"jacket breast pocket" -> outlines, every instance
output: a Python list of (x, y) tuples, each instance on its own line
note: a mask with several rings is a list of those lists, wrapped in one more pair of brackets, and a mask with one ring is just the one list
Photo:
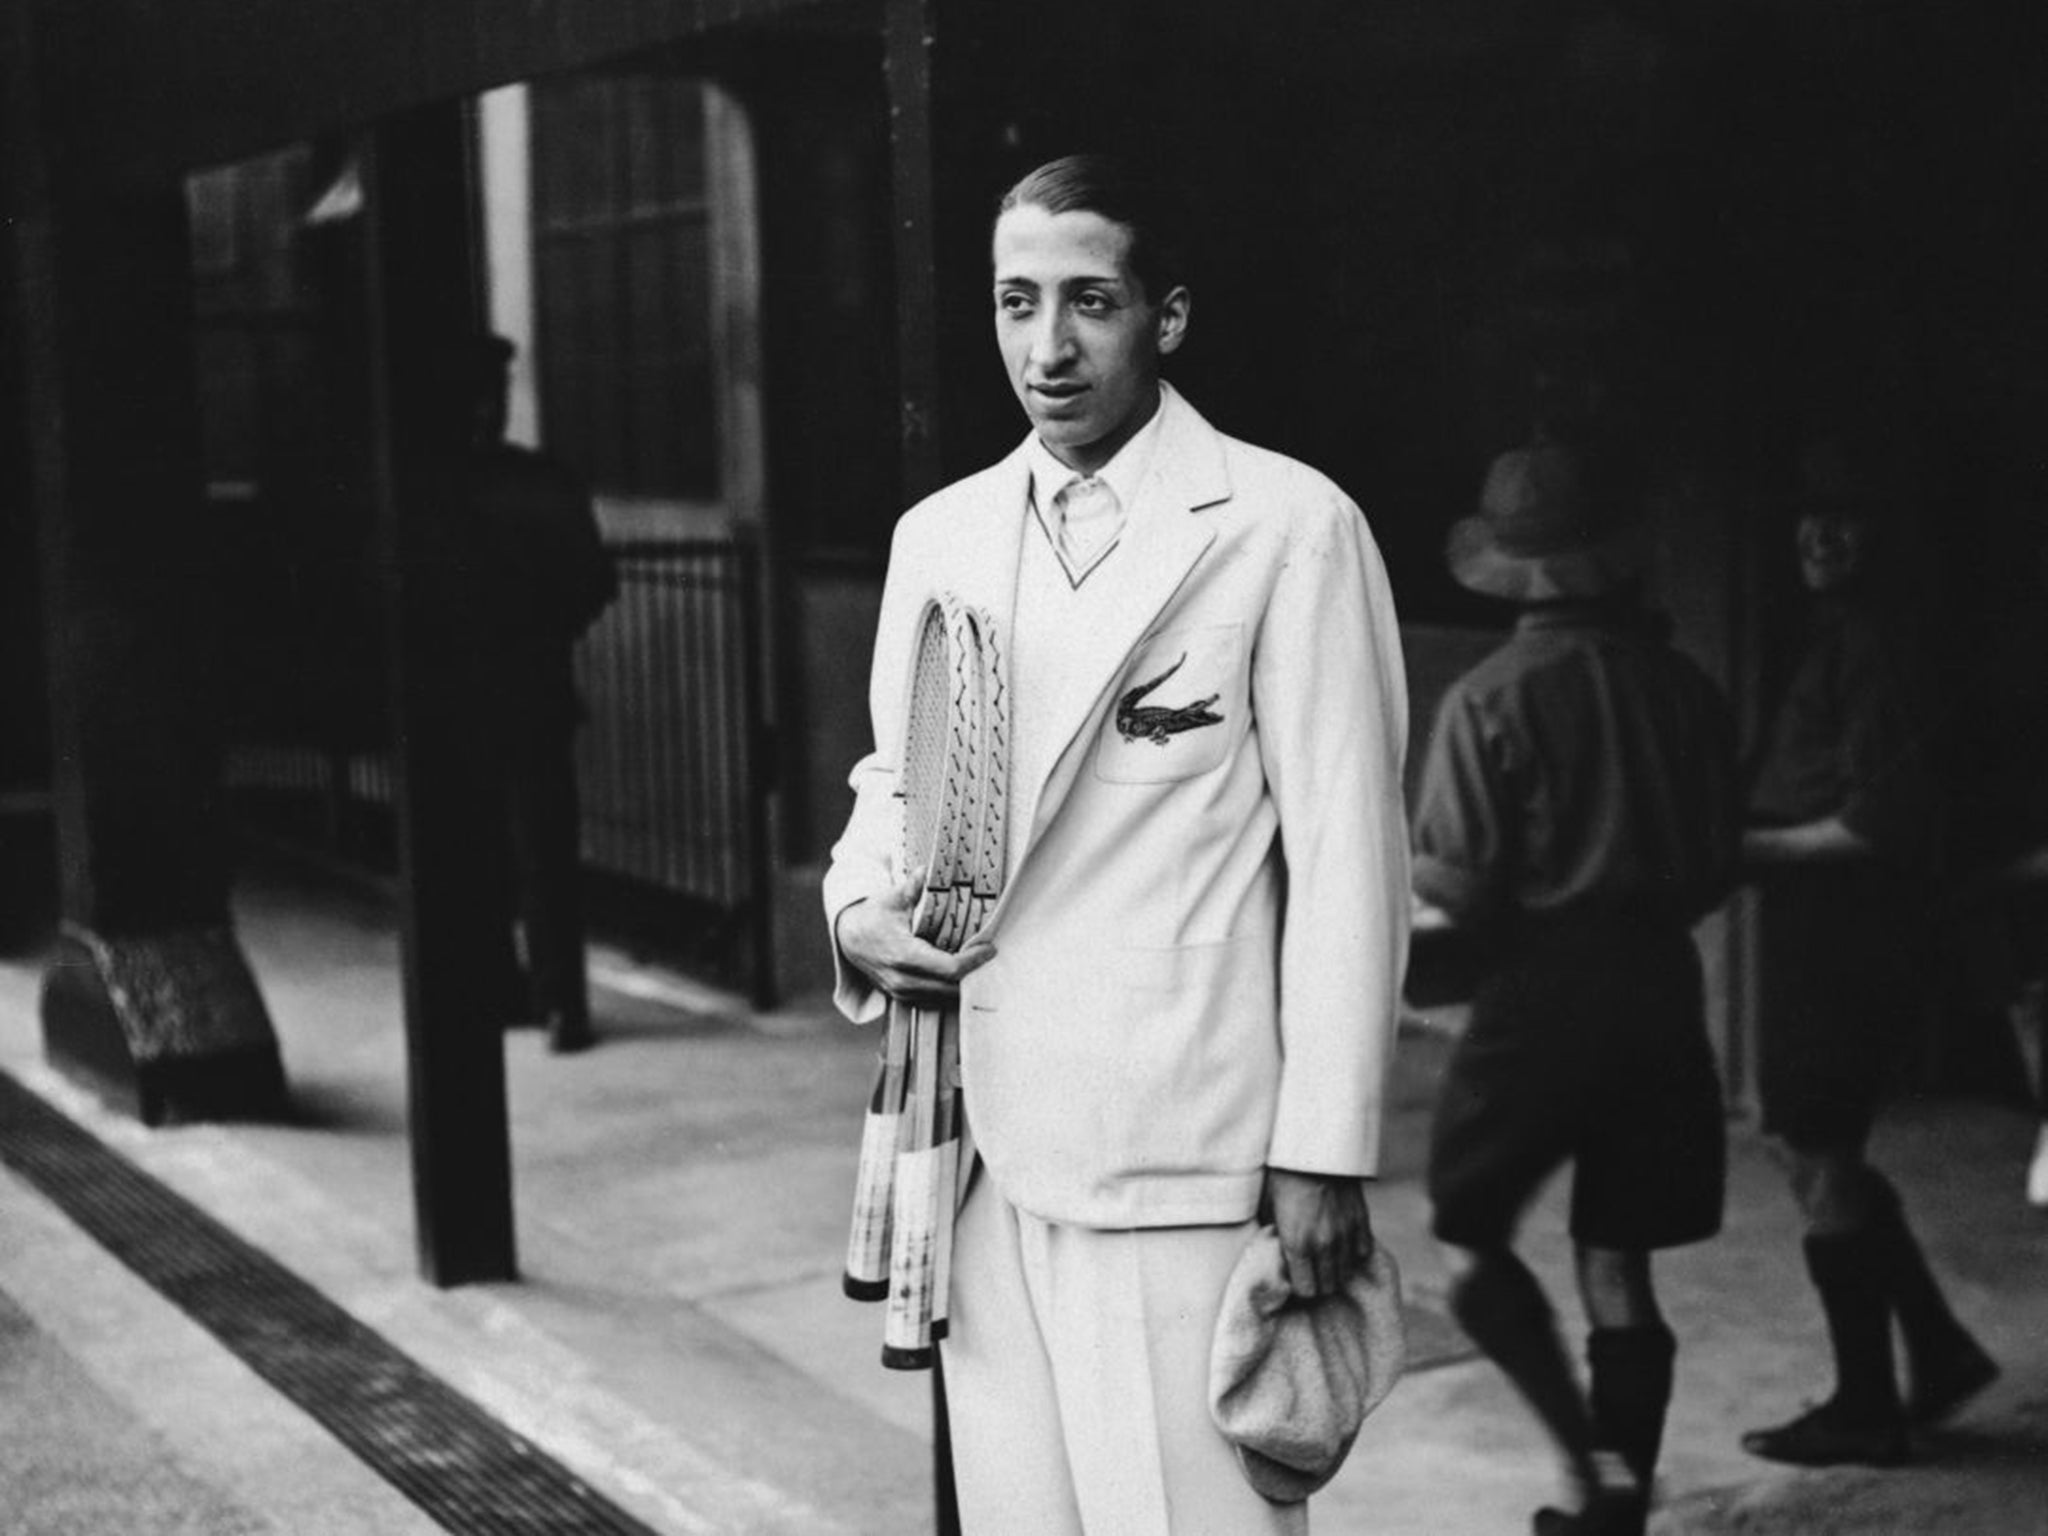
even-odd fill
[(1095, 764), (1096, 777), (1108, 782), (1138, 784), (1173, 782), (1208, 772), (1221, 764), (1244, 728), (1248, 708), (1241, 623), (1183, 627), (1152, 636), (1138, 646), (1118, 683), (1113, 708), (1098, 745)]

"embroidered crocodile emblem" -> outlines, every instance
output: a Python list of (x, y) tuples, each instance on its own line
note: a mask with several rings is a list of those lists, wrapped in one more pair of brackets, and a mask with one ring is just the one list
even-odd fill
[(1164, 747), (1172, 735), (1201, 727), (1222, 723), (1223, 717), (1209, 708), (1221, 696), (1217, 693), (1184, 706), (1170, 707), (1144, 705), (1140, 703), (1176, 673), (1186, 660), (1185, 651), (1175, 664), (1156, 677), (1129, 690), (1120, 697), (1116, 713), (1116, 725), (1121, 736), (1128, 741), (1148, 740), (1157, 746)]

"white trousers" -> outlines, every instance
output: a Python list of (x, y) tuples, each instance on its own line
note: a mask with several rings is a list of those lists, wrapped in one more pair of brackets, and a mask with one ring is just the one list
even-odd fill
[(977, 1169), (956, 1229), (948, 1336), (942, 1347), (963, 1536), (1306, 1536), (1306, 1507), (1271, 1505), (1251, 1488), (1209, 1414), (1207, 1384), (1214, 1322), (1227, 1276), (1246, 1244), (1252, 1225), (1101, 1231), (1045, 1223), (1008, 1204), (983, 1169)]

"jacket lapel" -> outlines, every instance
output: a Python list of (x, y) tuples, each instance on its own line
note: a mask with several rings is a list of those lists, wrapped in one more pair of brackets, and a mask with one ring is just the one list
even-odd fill
[[(1229, 498), (1230, 488), (1221, 439), (1202, 417), (1175, 392), (1163, 385), (1165, 415), (1147, 474), (1128, 519), (1113, 569), (1106, 567), (1093, 578), (1116, 580), (1122, 598), (1101, 634), (1090, 665), (1077, 673), (1075, 685), (1050, 704), (1047, 727), (1061, 743), (1036, 802), (1032, 825), (1012, 862), (1012, 875), (1061, 804), (1086, 753), (1076, 750), (1076, 742), (1093, 741), (1117, 679), (1137, 646), (1215, 540), (1214, 526), (1197, 513)], [(1010, 593), (1014, 594), (1016, 541), (1012, 539)]]
[(954, 593), (962, 602), (983, 609), (996, 620), (1006, 656), (1012, 627), (1022, 537), (1028, 512), (1029, 466), (1026, 442), (990, 469), (983, 494), (962, 507), (946, 552), (949, 579), (939, 586)]

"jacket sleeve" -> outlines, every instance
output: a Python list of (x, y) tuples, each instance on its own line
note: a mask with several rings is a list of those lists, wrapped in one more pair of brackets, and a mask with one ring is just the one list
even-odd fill
[(840, 952), (835, 934), (840, 915), (856, 902), (885, 895), (901, 878), (901, 813), (897, 782), (912, 631), (925, 594), (900, 521), (891, 550), (870, 670), (869, 706), (875, 746), (853, 768), (848, 780), (855, 796), (851, 815), (832, 851), (823, 883), (823, 901), (834, 963), (834, 1003), (855, 1023), (873, 1022), (886, 1012), (886, 997)]
[(1377, 1171), (1385, 1083), (1397, 1026), (1409, 923), (1409, 854), (1401, 784), (1407, 736), (1407, 691), (1398, 627), (1384, 566), (1357, 507), (1324, 482), (1291, 542), (1258, 631), (1252, 676), (1253, 708), (1264, 771), (1277, 809), (1287, 878), (1279, 961), (1279, 1013), (1283, 1063), (1268, 1164), (1299, 1172), (1367, 1176)]

